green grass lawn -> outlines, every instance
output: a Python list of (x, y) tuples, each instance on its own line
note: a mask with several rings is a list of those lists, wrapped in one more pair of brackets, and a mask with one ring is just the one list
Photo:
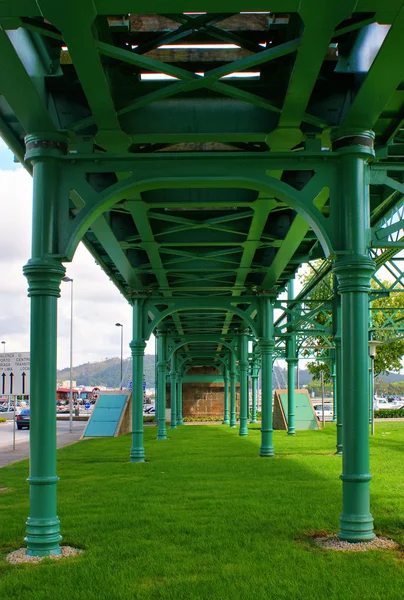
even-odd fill
[[(146, 427), (145, 444), (148, 462), (141, 464), (129, 464), (130, 437), (84, 441), (58, 451), (59, 495), (59, 512), (65, 544), (86, 548), (85, 554), (60, 561), (45, 561), (39, 564), (10, 565), (3, 560), (7, 553), (22, 546), (28, 509), (28, 460), (0, 469), (0, 487), (10, 488), (0, 494), (0, 599), (64, 600), (199, 599), (214, 600), (323, 599), (398, 600), (404, 597), (404, 554), (393, 550), (362, 553), (346, 553), (327, 551), (314, 546), (309, 534), (316, 531), (337, 532), (341, 506), (341, 457), (334, 456), (336, 426), (329, 424), (324, 431), (300, 432), (292, 439), (284, 432), (276, 432), (274, 438), (277, 457), (259, 458), (260, 433), (258, 426), (251, 427), (249, 438), (241, 438), (227, 426), (189, 426), (170, 432), (168, 441), (156, 441), (156, 428)], [(372, 509), (377, 533), (391, 537), (404, 546), (404, 423), (385, 422), (376, 424), (376, 434), (371, 442), (372, 462)]]

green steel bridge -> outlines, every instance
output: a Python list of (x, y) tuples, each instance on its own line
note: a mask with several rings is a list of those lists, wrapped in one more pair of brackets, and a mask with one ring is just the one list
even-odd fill
[[(31, 410), (30, 515), (27, 522), (28, 555), (59, 554), (60, 530), (56, 501), (55, 379), (56, 375), (56, 306), (65, 269), (81, 240), (133, 308), (133, 429), (130, 461), (144, 462), (142, 414), (143, 355), (146, 341), (154, 331), (158, 340), (158, 440), (166, 439), (165, 411), (167, 367), (171, 384), (171, 428), (182, 424), (181, 380), (192, 365), (215, 366), (225, 380), (224, 425), (236, 426), (235, 384), (240, 381), (240, 437), (248, 435), (248, 371), (256, 383), (259, 368), (262, 373), (262, 457), (273, 457), (272, 422), (272, 365), (275, 357), (287, 357), (289, 394), (288, 433), (294, 435), (294, 369), (305, 340), (326, 336), (334, 353), (338, 423), (337, 453), (343, 453), (340, 538), (354, 543), (374, 538), (370, 499), (369, 448), (369, 298), (374, 271), (384, 265), (395, 274), (393, 289), (402, 289), (402, 272), (396, 254), (404, 244), (403, 198), (404, 194), (404, 67), (401, 55), (404, 32), (404, 0), (341, 0), (332, 3), (313, 0), (277, 0), (253, 3), (222, 0), (150, 0), (146, 3), (125, 0), (0, 0), (0, 134), (33, 178), (33, 251), (24, 269), (31, 299)], [(322, 268), (295, 298), (292, 281), (301, 264), (325, 258)], [(330, 272), (334, 283), (322, 306), (310, 307), (310, 291)], [(333, 317), (319, 326), (314, 316), (326, 307)], [(391, 327), (400, 330), (400, 314)]]

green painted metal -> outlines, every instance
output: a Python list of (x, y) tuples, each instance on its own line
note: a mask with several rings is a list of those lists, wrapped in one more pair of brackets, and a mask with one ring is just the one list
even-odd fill
[(142, 327), (143, 321), (142, 317), (143, 307), (143, 298), (133, 299), (133, 338), (130, 344), (132, 359), (132, 445), (130, 453), (130, 462), (144, 462), (145, 453), (144, 451), (143, 432), (143, 402), (144, 398), (143, 387), (144, 359), (144, 352), (146, 344), (142, 336)]
[(157, 440), (163, 440), (167, 439), (166, 430), (166, 371), (167, 367), (166, 356), (166, 333), (160, 330), (157, 334), (157, 349), (158, 371), (158, 395), (157, 399), (158, 411), (158, 427)]
[(240, 421), (239, 436), (248, 436), (248, 428), (247, 424), (248, 418), (248, 337), (244, 331), (239, 336), (239, 366), (240, 388)]
[(128, 394), (101, 394), (98, 399), (82, 437), (115, 437), (119, 424), (125, 410), (128, 399)]
[(332, 380), (333, 396), (333, 413), (332, 422), (337, 423), (337, 390), (336, 371), (336, 367), (335, 348), (329, 350), (331, 367), (330, 365), (330, 375)]
[(229, 385), (230, 377), (229, 379), (228, 369), (226, 368), (224, 379), (224, 416), (222, 424), (226, 425), (230, 425), (229, 412)]
[(183, 386), (183, 379), (182, 375), (178, 374), (178, 380), (177, 378), (178, 383), (177, 394), (177, 426), (181, 426), (184, 425), (183, 416), (182, 404)]
[(171, 362), (170, 383), (171, 381), (170, 390), (171, 411), (170, 413), (171, 417), (170, 422), (170, 429), (177, 429), (177, 356), (175, 352), (171, 358)]
[(273, 419), (272, 402), (273, 398), (272, 377), (273, 355), (274, 346), (273, 331), (273, 308), (272, 299), (264, 296), (261, 300), (260, 310), (262, 314), (263, 328), (262, 337), (259, 341), (259, 347), (261, 352), (262, 368), (262, 419), (260, 456), (274, 456), (273, 437)]
[(237, 423), (236, 418), (236, 379), (237, 375), (236, 368), (236, 357), (234, 352), (230, 352), (230, 373), (229, 371), (230, 378), (230, 428), (235, 428)]
[[(286, 356), (288, 379), (288, 392), (287, 399), (288, 397), (287, 409), (288, 435), (295, 435), (295, 409), (296, 411), (295, 402), (295, 368), (298, 364), (298, 360), (296, 356), (296, 337), (293, 332), (290, 332), (286, 344)], [(292, 279), (287, 283), (288, 300), (294, 300), (294, 283)], [(288, 321), (291, 322), (291, 314), (288, 314)]]
[[(38, 151), (35, 157), (26, 156), (33, 166), (34, 176), (33, 211), (33, 233), (31, 258), (23, 269), (29, 285), (28, 294), (31, 299), (31, 372), (30, 471), (28, 480), (30, 488), (30, 514), (27, 521), (26, 538), (28, 556), (46, 556), (52, 554), (60, 554), (60, 523), (57, 515), (56, 500), (56, 486), (58, 479), (56, 472), (56, 407), (55, 400), (56, 378), (56, 351), (57, 299), (60, 295), (60, 282), (66, 271), (59, 261), (51, 256), (54, 251), (55, 207), (56, 198), (54, 194), (57, 183), (57, 160), (62, 150), (58, 148), (46, 150), (42, 149), (42, 154)], [(33, 137), (32, 142), (40, 144), (41, 140)]]
[(259, 369), (256, 363), (252, 367), (252, 373), (251, 377), (252, 385), (252, 404), (251, 419), (250, 424), (258, 424), (257, 415), (257, 401), (258, 381), (258, 377)]
[[(359, 369), (361, 386), (364, 378), (363, 353), (355, 345), (364, 343), (367, 290), (348, 280), (348, 264), (364, 278), (369, 251), (377, 267), (388, 264), (404, 243), (403, 123), (400, 50), (403, 20), (402, 1), (345, 0), (321, 5), (315, 0), (272, 2), (271, 13), (262, 1), (253, 9), (264, 14), (244, 14), (246, 3), (208, 0), (201, 6), (172, 0), (168, 15), (166, 3), (156, 0), (134, 7), (143, 19), (138, 19), (129, 0), (57, 3), (51, 0), (0, 2), (0, 134), (27, 169), (34, 172), (34, 203), (33, 254), (26, 274), (33, 279), (43, 272), (43, 303), (49, 303), (46, 311), (33, 296), (32, 326), (38, 336), (50, 332), (49, 348), (54, 348), (54, 295), (62, 261), (71, 261), (80, 240), (134, 308), (137, 326), (131, 347), (139, 381), (143, 344), (157, 328), (167, 333), (159, 341), (157, 410), (159, 439), (165, 439), (165, 394), (167, 361), (177, 352), (178, 368), (172, 370), (172, 387), (178, 402), (171, 425), (182, 422), (180, 379), (193, 364), (215, 365), (230, 382), (230, 427), (236, 424), (235, 383), (240, 376), (242, 431), (247, 427), (245, 356), (237, 373), (234, 352), (242, 330), (258, 345), (263, 375), (262, 455), (273, 454), (270, 398), (272, 393), (271, 370), (274, 355), (294, 361), (300, 355), (328, 357), (334, 347), (337, 412), (337, 453), (348, 443), (344, 459), (344, 514), (340, 536), (350, 539), (351, 524), (367, 513), (367, 444), (362, 418), (366, 385), (357, 397), (349, 386), (350, 364)], [(42, 426), (33, 424), (33, 470), (45, 465), (49, 477), (55, 477), (50, 411)], [(275, 299), (293, 277), (301, 263), (326, 257), (327, 262), (292, 302)], [(330, 319), (333, 291), (319, 303), (310, 303), (310, 292), (331, 271), (333, 262), (340, 281), (343, 316)], [(41, 502), (56, 528), (53, 485), (36, 486), (31, 505), (32, 516)], [(132, 458), (143, 450), (139, 390), (133, 406)], [(206, 45), (213, 40), (237, 45), (234, 50), (185, 48), (194, 38)], [(398, 312), (385, 314), (384, 335), (403, 331)], [(50, 357), (49, 365), (37, 360), (33, 377), (45, 381), (50, 399)], [(35, 444), (35, 431), (49, 442), (46, 457)], [(348, 321), (358, 318), (357, 337), (348, 342)], [(365, 540), (370, 525), (362, 523), (351, 536)], [(166, 74), (178, 80), (144, 79), (149, 72)], [(375, 131), (375, 157), (372, 150), (366, 130)], [(113, 15), (125, 16), (126, 26), (116, 27)], [(283, 311), (273, 328), (273, 306)], [(161, 45), (181, 43), (183, 48), (161, 49)], [(28, 153), (23, 159), (23, 138), (27, 135)], [(49, 554), (45, 535), (41, 551)], [(253, 78), (244, 77), (246, 70), (257, 72)], [(289, 412), (290, 434), (293, 428), (293, 413)], [(36, 353), (42, 342), (33, 340)], [(140, 322), (135, 307), (142, 306)], [(360, 502), (353, 507), (355, 493)]]
[(370, 278), (374, 270), (374, 262), (368, 257), (369, 237), (369, 214), (368, 199), (364, 175), (366, 162), (369, 157), (368, 151), (349, 146), (349, 136), (345, 140), (341, 152), (340, 200), (341, 206), (341, 242), (351, 253), (338, 258), (334, 266), (334, 272), (338, 280), (338, 290), (341, 296), (342, 324), (341, 332), (343, 361), (342, 365), (343, 467), (341, 478), (343, 482), (343, 510), (340, 520), (339, 539), (356, 542), (372, 539), (376, 536), (373, 531), (373, 520), (370, 510), (369, 436), (368, 415), (369, 388), (368, 365), (368, 293), (370, 289)]

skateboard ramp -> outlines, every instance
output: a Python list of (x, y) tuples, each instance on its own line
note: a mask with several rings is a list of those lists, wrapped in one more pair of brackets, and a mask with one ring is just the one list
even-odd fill
[(132, 400), (132, 396), (130, 392), (126, 393), (104, 393), (99, 396), (82, 437), (115, 437), (129, 433), (132, 428), (131, 410)]
[[(307, 390), (295, 390), (295, 430), (312, 430), (319, 429), (319, 423), (315, 413)], [(288, 426), (287, 418), (288, 412), (288, 394), (287, 390), (274, 390), (274, 402), (273, 425), (274, 429), (287, 430)]]

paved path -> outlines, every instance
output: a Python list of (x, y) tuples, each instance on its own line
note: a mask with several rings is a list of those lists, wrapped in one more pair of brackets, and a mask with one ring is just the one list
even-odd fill
[[(13, 422), (9, 421), (6, 423), (0, 423), (0, 467), (2, 467), (29, 457), (29, 430), (16, 431), (16, 449), (12, 450), (13, 428)], [(57, 421), (57, 447), (59, 448), (77, 442), (81, 437), (83, 431), (87, 423), (78, 421), (73, 423), (73, 431), (70, 433), (68, 429), (68, 422)]]

